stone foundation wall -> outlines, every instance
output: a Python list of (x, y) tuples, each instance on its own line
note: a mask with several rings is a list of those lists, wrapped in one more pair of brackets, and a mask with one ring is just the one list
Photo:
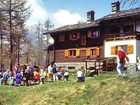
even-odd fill
[[(86, 67), (86, 62), (60, 62), (58, 63), (58, 61), (56, 64), (58, 67), (62, 67), (66, 66), (69, 70), (74, 69), (81, 68), (82, 67)], [(87, 68), (94, 67), (94, 63), (92, 62), (87, 62)]]
[(140, 77), (140, 70), (137, 70), (137, 64), (133, 63), (125, 65), (127, 66), (127, 71), (126, 75), (130, 78), (136, 77)]

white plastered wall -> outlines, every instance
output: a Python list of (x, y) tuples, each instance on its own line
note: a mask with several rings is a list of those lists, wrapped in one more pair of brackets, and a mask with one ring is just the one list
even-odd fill
[[(136, 59), (137, 55), (136, 54), (138, 54), (139, 51), (139, 55), (140, 54), (140, 49), (137, 49), (138, 50), (139, 50), (137, 53), (136, 52), (136, 40), (135, 39), (133, 40), (128, 40), (114, 41), (108, 41), (104, 42), (104, 48), (105, 46), (104, 50), (105, 54), (104, 52), (104, 57), (116, 57), (116, 55), (111, 55), (111, 47), (113, 46), (126, 45), (133, 45), (133, 54), (128, 54), (128, 56), (131, 64), (132, 63), (136, 63)], [(140, 43), (140, 42), (137, 42), (139, 45)]]

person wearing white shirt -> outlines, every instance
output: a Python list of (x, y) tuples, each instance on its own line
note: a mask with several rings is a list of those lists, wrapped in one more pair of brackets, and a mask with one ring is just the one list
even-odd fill
[(85, 76), (83, 72), (79, 69), (78, 68), (77, 75), (77, 82), (84, 82), (85, 80)]
[(47, 72), (48, 81), (52, 81), (53, 79), (53, 72), (52, 71), (53, 67), (53, 63), (51, 63), (48, 67), (48, 74)]
[(68, 71), (66, 70), (64, 74), (64, 77), (65, 81), (68, 81), (69, 75)]

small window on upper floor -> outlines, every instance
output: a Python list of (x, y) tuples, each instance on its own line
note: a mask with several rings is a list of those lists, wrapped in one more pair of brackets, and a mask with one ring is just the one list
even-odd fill
[(99, 31), (93, 31), (92, 33), (92, 37), (97, 38), (95, 37), (99, 37)]
[(70, 34), (69, 39), (72, 40), (78, 40), (80, 37), (80, 33), (78, 32), (74, 32)]
[(100, 35), (100, 31), (98, 30), (89, 30), (88, 33), (88, 37), (91, 38), (98, 38)]

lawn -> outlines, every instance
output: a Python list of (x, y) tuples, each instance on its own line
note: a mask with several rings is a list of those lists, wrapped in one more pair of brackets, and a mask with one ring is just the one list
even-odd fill
[(86, 78), (86, 82), (82, 83), (79, 83), (75, 82), (75, 74), (72, 73), (70, 76), (70, 80), (68, 81), (64, 81), (46, 82), (42, 85), (35, 85), (27, 87), (25, 86), (16, 87), (12, 86), (3, 86), (5, 85), (0, 86), (0, 105), (140, 105), (140, 79), (138, 78), (128, 79), (130, 78), (122, 78), (118, 77), (116, 72), (110, 72), (108, 73), (104, 73), (101, 75), (97, 77), (88, 77)]

